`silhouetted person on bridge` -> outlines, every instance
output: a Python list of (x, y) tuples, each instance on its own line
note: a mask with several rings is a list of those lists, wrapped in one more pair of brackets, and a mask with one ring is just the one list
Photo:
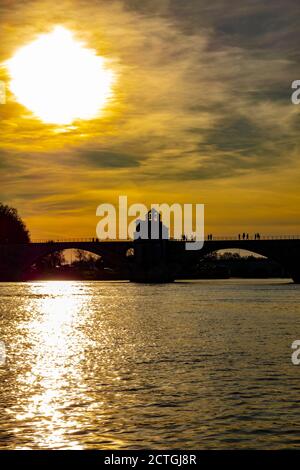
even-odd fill
[(245, 240), (245, 234), (244, 232), (242, 236), (243, 240)]

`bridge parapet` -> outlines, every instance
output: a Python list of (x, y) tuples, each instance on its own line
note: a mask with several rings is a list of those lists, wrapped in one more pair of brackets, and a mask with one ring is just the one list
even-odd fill
[[(205, 239), (205, 242), (218, 241), (249, 241), (249, 240), (258, 242), (262, 240), (300, 240), (300, 235), (294, 235), (260, 235), (259, 239), (254, 237), (256, 236), (249, 235), (249, 237), (244, 239), (241, 237), (234, 235), (224, 235), (215, 236), (211, 239)], [(32, 244), (69, 243), (110, 243), (133, 242), (133, 239), (109, 239), (101, 240), (96, 238), (90, 237), (85, 238), (77, 238), (55, 239), (34, 239), (28, 243)], [(178, 239), (170, 238), (169, 241), (176, 242), (183, 241), (182, 239)]]

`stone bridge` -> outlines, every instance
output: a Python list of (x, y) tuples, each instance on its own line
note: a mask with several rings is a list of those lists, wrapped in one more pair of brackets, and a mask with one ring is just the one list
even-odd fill
[(51, 253), (71, 249), (83, 250), (100, 256), (111, 265), (118, 267), (127, 267), (131, 259), (131, 280), (138, 282), (168, 282), (180, 277), (180, 273), (184, 268), (200, 262), (205, 255), (216, 251), (228, 249), (240, 249), (249, 251), (266, 257), (277, 262), (285, 268), (295, 283), (300, 283), (300, 237), (273, 237), (257, 240), (241, 240), (229, 237), (205, 241), (202, 249), (198, 251), (186, 251), (184, 241), (170, 240), (105, 241), (94, 239), (59, 241), (45, 241), (22, 244), (0, 244), (0, 269), (2, 273), (7, 269), (13, 272), (16, 279), (21, 278), (24, 272), (40, 259)]

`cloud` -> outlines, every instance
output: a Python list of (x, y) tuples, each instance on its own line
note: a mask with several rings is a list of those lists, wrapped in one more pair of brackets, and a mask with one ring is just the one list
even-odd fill
[(87, 165), (92, 167), (93, 166), (100, 168), (129, 168), (138, 167), (140, 164), (139, 160), (136, 156), (130, 155), (123, 153), (118, 153), (110, 151), (106, 151), (105, 149), (95, 149), (91, 150), (87, 148), (77, 159), (72, 156), (72, 160), (82, 165), (83, 166)]
[[(300, 140), (299, 125), (299, 109), (290, 102), (290, 87), (293, 80), (300, 78), (300, 59), (296, 40), (300, 26), (300, 6), (291, 0), (262, 1), (258, 0), (188, 0), (139, 0), (110, 1), (64, 0), (52, 8), (50, 1), (0, 1), (1, 30), (0, 37), (0, 60), (7, 60), (18, 47), (56, 24), (64, 24), (99, 53), (106, 57), (117, 76), (115, 95), (104, 116), (89, 122), (75, 123), (75, 127), (60, 130), (40, 122), (8, 94), (8, 103), (0, 108), (0, 170), (4, 176), (2, 188), (5, 197), (22, 205), (22, 198), (46, 202), (55, 197), (64, 204), (66, 199), (80, 198), (90, 204), (96, 200), (99, 182), (102, 188), (144, 187), (155, 182), (163, 188), (170, 185), (188, 187), (190, 182), (207, 180), (213, 183), (252, 174), (254, 182), (258, 174), (292, 167), (297, 160)], [(0, 68), (0, 79), (8, 80), (5, 70)], [(55, 211), (52, 203), (46, 209)], [(32, 183), (36, 192), (33, 199)]]

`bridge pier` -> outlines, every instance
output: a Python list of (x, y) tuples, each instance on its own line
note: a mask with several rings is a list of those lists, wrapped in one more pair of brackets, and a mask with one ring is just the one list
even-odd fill
[(295, 248), (294, 248), (286, 250), (282, 253), (280, 258), (278, 260), (283, 267), (284, 265), (284, 267), (286, 271), (291, 277), (295, 284), (300, 284), (300, 246), (298, 245), (295, 250)]
[(288, 267), (287, 269), (292, 279), (295, 284), (300, 284), (300, 270), (299, 265), (297, 266)]
[(143, 283), (167, 283), (174, 282), (174, 279), (168, 265), (167, 252), (168, 240), (145, 240), (139, 239), (134, 242), (134, 260), (130, 275), (130, 282)]
[(300, 284), (300, 273), (296, 273), (298, 274), (292, 274), (292, 278), (294, 283), (296, 284)]

